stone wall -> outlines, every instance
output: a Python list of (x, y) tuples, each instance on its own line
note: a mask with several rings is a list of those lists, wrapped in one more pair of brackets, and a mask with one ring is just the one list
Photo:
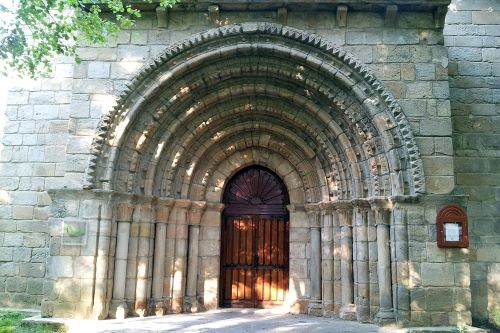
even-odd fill
[[(49, 248), (49, 217), (70, 216), (92, 219), (80, 204), (60, 205), (51, 201), (47, 191), (53, 189), (81, 189), (97, 125), (102, 116), (110, 110), (118, 94), (143, 64), (171, 44), (218, 25), (250, 21), (277, 22), (318, 34), (351, 52), (370, 68), (398, 100), (412, 126), (422, 157), (428, 193), (447, 194), (454, 190), (455, 182), (470, 196), (468, 211), (470, 217), (472, 310), (476, 317), (484, 316), (498, 298), (496, 256), (499, 250), (498, 223), (500, 195), (498, 177), (499, 120), (498, 115), (500, 66), (499, 61), (498, 2), (483, 0), (467, 4), (457, 0), (447, 18), (445, 46), (433, 12), (399, 12), (395, 21), (383, 12), (347, 12), (345, 19), (334, 11), (314, 12), (281, 11), (231, 12), (221, 11), (218, 17), (205, 11), (189, 12), (173, 11), (159, 25), (156, 13), (148, 11), (132, 30), (124, 31), (106, 46), (81, 48), (82, 64), (60, 61), (55, 64), (53, 77), (34, 82), (21, 82), (9, 95), (1, 150), (0, 173), (0, 306), (21, 306), (38, 307), (43, 297), (50, 300), (60, 297), (51, 281), (45, 283), (45, 297), (42, 290), (45, 276), (70, 274), (46, 269), (47, 256), (65, 253), (60, 244), (53, 242)], [(407, 314), (416, 324), (469, 322), (467, 294), (459, 294), (461, 288), (468, 289), (468, 283), (461, 278), (467, 274), (469, 254), (458, 251), (436, 249), (433, 225), (436, 208), (432, 203), (421, 206), (406, 206), (407, 238), (398, 240), (406, 247), (401, 258), (403, 272), (412, 276), (396, 283), (405, 289), (394, 298), (407, 304)], [(215, 288), (213, 267), (207, 268), (214, 260), (211, 252), (200, 257), (200, 264), (207, 273), (204, 288)], [(452, 313), (434, 302), (446, 294), (446, 288), (454, 288), (452, 302), (464, 305)], [(212, 225), (200, 229), (200, 247), (218, 239)], [(451, 280), (445, 285), (425, 273), (442, 268)], [(81, 264), (71, 262), (71, 276), (82, 270)], [(60, 237), (60, 224), (54, 223), (53, 236)], [(73, 294), (70, 301), (76, 304), (82, 296)], [(456, 158), (452, 145), (452, 114)], [(416, 264), (408, 267), (408, 258)], [(490, 280), (490, 289), (482, 288)], [(451, 86), (451, 110), (449, 91), (449, 81)], [(51, 266), (64, 266), (64, 261)], [(462, 313), (464, 318), (451, 318)]]
[[(436, 242), (436, 217), (438, 209), (451, 202), (455, 202), (465, 207), (465, 198), (461, 196), (436, 196), (430, 195), (423, 199), (419, 204), (411, 203), (396, 204), (395, 217), (392, 221), (396, 240), (400, 237), (400, 244), (407, 242), (407, 252), (404, 246), (395, 246), (398, 269), (403, 271), (402, 278), (408, 284), (408, 301), (402, 296), (397, 302), (407, 302), (409, 307), (411, 322), (415, 326), (440, 325), (447, 323), (451, 325), (471, 323), (471, 307), (469, 252), (467, 248), (438, 248)], [(398, 220), (397, 215), (403, 216)], [(449, 305), (453, 304), (452, 310)], [(404, 258), (408, 259), (406, 263)]]
[(500, 248), (500, 26), (500, 2), (493, 0), (462, 1), (454, 0), (446, 17), (446, 26), (444, 30), (445, 44), (448, 49), (449, 61), (450, 88), (454, 137), (456, 180), (457, 187), (469, 196), (468, 210), (469, 220), (471, 267), (472, 310), (474, 318), (485, 318), (492, 309), (500, 306), (499, 287), (498, 282), (500, 278), (498, 267)]
[(49, 252), (48, 222), (50, 198), (46, 190), (63, 186), (61, 181), (70, 167), (65, 162), (66, 147), (70, 133), (69, 118), (71, 108), (73, 64), (60, 59), (53, 67), (53, 76), (36, 81), (20, 80), (4, 84), (12, 86), (5, 109), (5, 119), (0, 130), (2, 137), (0, 148), (0, 306), (12, 306), (39, 307), (43, 296), (43, 285), (46, 272), (46, 262)]

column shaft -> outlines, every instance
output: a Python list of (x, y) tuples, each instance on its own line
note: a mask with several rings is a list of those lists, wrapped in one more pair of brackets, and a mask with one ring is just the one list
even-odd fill
[(115, 260), (114, 276), (113, 291), (113, 300), (120, 301), (124, 302), (125, 298), (125, 291), (127, 268), (128, 248), (130, 229), (130, 221), (119, 221), (117, 229), (117, 238)]
[[(171, 309), (171, 304), (173, 288), (174, 265), (175, 247), (175, 231), (176, 227), (175, 225), (175, 221), (170, 220), (167, 226), (167, 235), (165, 245), (165, 262), (163, 286), (163, 297), (165, 298), (167, 310), (170, 311)], [(174, 216), (174, 213), (170, 214)]]
[(334, 281), (333, 277), (334, 273), (333, 240), (333, 229), (332, 212), (327, 210), (322, 212), (322, 226), (321, 230), (322, 252), (322, 297), (324, 314), (330, 316), (334, 315)]
[[(187, 275), (186, 288), (186, 296), (190, 298), (191, 304), (191, 308), (194, 304), (192, 302), (196, 302), (196, 287), (198, 280), (198, 243), (200, 235), (200, 225), (190, 225), (189, 228), (189, 243)], [(191, 312), (196, 312), (196, 309), (191, 309)]]
[(352, 208), (348, 207), (349, 208), (338, 209), (339, 218), (341, 227), (341, 237), (340, 241), (341, 259), (341, 275), (342, 297), (342, 305), (340, 313), (340, 318), (348, 320), (356, 320), (356, 308), (354, 304), (353, 266), (353, 245), (352, 222)]
[(320, 228), (314, 226), (311, 230), (311, 300), (321, 300), (321, 245), (321, 233)]
[(377, 248), (378, 258), (377, 267), (379, 290), (379, 300), (380, 308), (376, 318), (378, 322), (385, 323), (394, 321), (394, 316), (392, 292), (391, 254), (390, 241), (391, 243), (390, 228), (390, 212), (388, 209), (376, 207), (374, 210), (377, 230)]
[(332, 215), (333, 221), (333, 258), (333, 269), (334, 291), (334, 313), (336, 316), (340, 316), (340, 310), (342, 306), (342, 285), (341, 276), (342, 278), (341, 269), (341, 231), (340, 220), (338, 212), (334, 211)]
[(97, 228), (98, 228), (96, 236), (97, 240), (95, 270), (94, 302), (92, 313), (95, 319), (105, 319), (108, 315), (108, 303), (107, 294), (108, 280), (109, 258), (111, 238), (111, 223), (112, 211), (106, 203), (99, 206), (99, 209), (97, 221)]
[(148, 205), (141, 205), (134, 213), (134, 219), (138, 220), (139, 233), (137, 259), (136, 291), (135, 304), (135, 311), (139, 316), (143, 316), (147, 315), (147, 306), (148, 308), (147, 300), (149, 292), (148, 288), (149, 270), (150, 245), (152, 241), (152, 234), (154, 233), (151, 222), (151, 207)]
[(355, 267), (356, 273), (356, 309), (358, 322), (367, 322), (370, 320), (369, 305), (369, 273), (368, 250), (367, 217), (367, 209), (363, 207), (355, 207), (356, 243)]
[(176, 209), (175, 241), (173, 273), (172, 298), (172, 312), (177, 313), (182, 312), (183, 308), (183, 300), (185, 295), (186, 281), (186, 272), (188, 233), (188, 210), (191, 204), (191, 201), (185, 200), (179, 200), (175, 202)]
[(348, 305), (353, 304), (353, 268), (352, 261), (353, 257), (352, 248), (352, 226), (341, 226), (341, 270), (342, 292), (342, 301), (343, 305)]
[(163, 295), (163, 288), (165, 265), (165, 249), (166, 235), (167, 225), (164, 223), (156, 223), (155, 242), (154, 258), (153, 271), (153, 277), (152, 292), (152, 296), (154, 300), (159, 306), (162, 301)]
[(392, 301), (391, 278), (390, 252), (389, 241), (389, 225), (379, 224), (377, 227), (377, 237), (378, 259), (378, 267), (377, 267), (379, 279), (380, 307), (382, 309), (392, 309)]

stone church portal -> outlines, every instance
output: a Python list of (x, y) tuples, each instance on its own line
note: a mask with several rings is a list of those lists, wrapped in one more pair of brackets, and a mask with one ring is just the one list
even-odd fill
[(221, 1), (183, 0), (169, 10), (158, 6), (157, 2), (140, 4), (143, 14), (132, 29), (125, 30), (104, 46), (80, 47), (81, 64), (55, 58), (53, 77), (26, 83), (10, 92), (0, 148), (0, 306), (39, 308), (45, 317), (115, 318), (205, 311), (222, 307), (279, 307), (285, 311), (382, 324), (393, 323), (402, 326), (461, 326), (489, 315), (500, 307), (497, 282), (500, 270), (498, 260), (498, 122), (498, 17), (499, 3), (490, 0), (472, 1), (428, 0)]
[[(404, 215), (397, 215), (399, 201), (425, 192), (422, 162), (410, 125), (396, 100), (370, 70), (348, 53), (318, 36), (290, 27), (266, 23), (245, 23), (220, 27), (194, 36), (165, 50), (141, 70), (111, 112), (103, 117), (94, 141), (85, 190), (74, 197), (95, 206), (89, 225), (97, 226), (98, 265), (102, 272), (96, 276), (94, 302), (88, 304), (88, 312), (100, 318), (123, 311), (139, 315), (208, 309), (219, 306), (262, 306), (284, 304), (295, 311), (369, 321), (407, 317), (407, 300), (395, 305), (394, 300), (404, 299), (403, 281), (405, 256), (391, 255), (388, 246), (391, 236), (390, 225), (399, 225)], [(395, 247), (407, 244), (392, 230)], [(262, 187), (269, 186), (270, 197), (256, 195)], [(77, 198), (84, 193), (89, 199)]]

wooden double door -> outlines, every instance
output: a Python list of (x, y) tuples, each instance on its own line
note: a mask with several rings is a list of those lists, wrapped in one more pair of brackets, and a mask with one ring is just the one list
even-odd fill
[(222, 246), (221, 261), (221, 305), (225, 307), (247, 307), (264, 308), (282, 304), (285, 300), (288, 290), (289, 268), (289, 248), (288, 244), (289, 226), (288, 217), (270, 217), (254, 215), (256, 216), (226, 216), (223, 221), (221, 242)]

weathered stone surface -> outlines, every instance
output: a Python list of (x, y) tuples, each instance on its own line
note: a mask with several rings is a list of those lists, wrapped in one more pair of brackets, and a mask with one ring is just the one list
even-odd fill
[(52, 278), (56, 278), (73, 277), (73, 261), (72, 257), (66, 256), (50, 256), (47, 260), (47, 277)]
[[(446, 18), (445, 43), (437, 26), (438, 11), (401, 9), (390, 25), (381, 11), (371, 12), (346, 6), (345, 23), (341, 29), (334, 12), (288, 11), (288, 24), (308, 33), (269, 25), (226, 26), (163, 51), (171, 43), (207, 30), (209, 22), (203, 12), (170, 11), (168, 29), (155, 29), (155, 13), (146, 13), (132, 30), (125, 31), (105, 47), (80, 48), (83, 64), (56, 63), (54, 76), (13, 89), (5, 126), (0, 171), (0, 218), (0, 245), (18, 266), (4, 266), (7, 276), (39, 274), (48, 254), (49, 239), (42, 227), (29, 222), (33, 219), (46, 220), (56, 214), (87, 219), (94, 235), (96, 224), (113, 217), (94, 198), (111, 189), (121, 193), (135, 193), (133, 205), (154, 195), (220, 202), (228, 176), (253, 163), (271, 168), (288, 184), (291, 203), (324, 202), (361, 197), (432, 193), (465, 193), (469, 198), (471, 248), (470, 255), (436, 248), (434, 218), (394, 220), (393, 269), (399, 318), (412, 318), (413, 323), (440, 325), (470, 320), (469, 304), (466, 299), (467, 277), (471, 274), (472, 306), (475, 314), (486, 312), (488, 305), (480, 286), (485, 284), (487, 265), (496, 261), (498, 239), (495, 224), (500, 194), (496, 195), (498, 167), (498, 52), (496, 2), (454, 2)], [(111, 227), (98, 244), (96, 237), (86, 238), (83, 246), (61, 245), (62, 226), (52, 227), (47, 272), (50, 279), (62, 278), (73, 290), (61, 304), (52, 303), (59, 295), (46, 294), (45, 314), (71, 314), (86, 307), (90, 298), (78, 292), (83, 276), (91, 280), (92, 255), (109, 256), (112, 268), (115, 241)], [(219, 267), (220, 243), (220, 212), (209, 212), (201, 218), (200, 255), (211, 260), (201, 263), (208, 280), (198, 281), (199, 290), (211, 290), (216, 296)], [(299, 277), (293, 286), (306, 299), (310, 294), (309, 270), (311, 251), (309, 221), (290, 214), (290, 257), (301, 265), (292, 269)], [(52, 200), (43, 190), (83, 187), (105, 190), (101, 192), (82, 191), (84, 197), (58, 209), (49, 209)], [(144, 238), (140, 244), (131, 239), (128, 256), (135, 258), (138, 250), (146, 262), (155, 256), (151, 227), (133, 228), (131, 235)], [(221, 18), (230, 20), (221, 24), (245, 21), (277, 21), (275, 11), (221, 11)], [(452, 309), (426, 303), (438, 298), (447, 289), (462, 306)], [(187, 227), (167, 234), (167, 239), (179, 238), (177, 254), (183, 257), (187, 254)], [(166, 250), (172, 261), (164, 268), (183, 273), (184, 259), (175, 259), (175, 244)], [(131, 259), (127, 295), (131, 300), (135, 297), (137, 268)], [(39, 295), (39, 284), (30, 289), (30, 282), (18, 300), (34, 301), (30, 295)], [(227, 40), (235, 40), (243, 30), (251, 31), (233, 52)], [(256, 39), (254, 51), (240, 47), (265, 30), (266, 37)], [(355, 253), (355, 258), (374, 259), (372, 243), (367, 254)], [(334, 48), (328, 41), (353, 53), (361, 62)], [(481, 262), (477, 271), (467, 268), (468, 260)], [(154, 213), (140, 217), (141, 222), (154, 222)], [(70, 258), (88, 255), (85, 265)], [(405, 282), (418, 285), (409, 295)], [(187, 215), (164, 222), (186, 221)], [(376, 76), (366, 71), (363, 63), (368, 63)], [(160, 66), (159, 75), (153, 79), (152, 73)], [(327, 61), (318, 54), (334, 55)], [(195, 48), (203, 41), (207, 42), (202, 50)], [(155, 55), (159, 58), (140, 68)], [(214, 58), (199, 59), (213, 52)], [(400, 116), (399, 103), (407, 120)], [(232, 162), (218, 169), (226, 159)], [(323, 41), (311, 32), (327, 38)], [(371, 120), (375, 113), (380, 121)]]
[(27, 282), (26, 278), (20, 277), (10, 277), (6, 279), (6, 291), (11, 292), (16, 292), (21, 293), (25, 291), (26, 290)]
[(453, 264), (449, 263), (422, 263), (422, 285), (427, 286), (454, 286), (454, 271)]

